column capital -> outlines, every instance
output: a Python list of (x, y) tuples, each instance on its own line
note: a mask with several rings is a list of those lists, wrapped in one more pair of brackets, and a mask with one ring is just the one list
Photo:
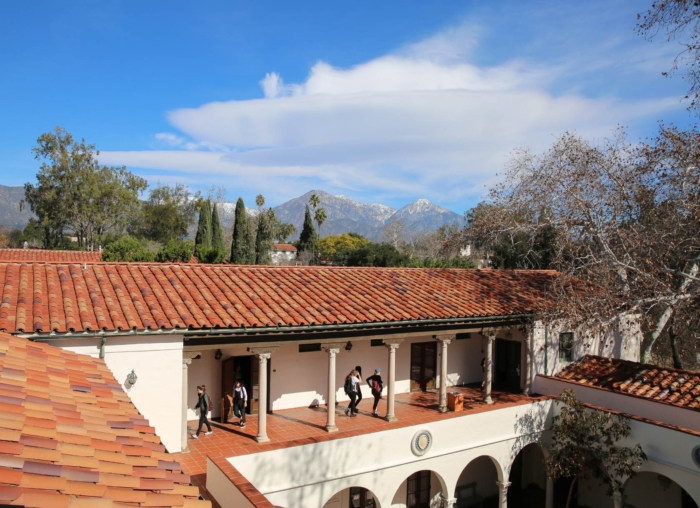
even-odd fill
[(440, 334), (438, 335), (433, 335), (433, 339), (434, 339), (442, 343), (449, 344), (454, 340), (456, 339), (456, 334)]
[(390, 339), (384, 339), (383, 341), (385, 346), (390, 349), (397, 349), (399, 346), (404, 340), (405, 339), (401, 339), (394, 338)]
[(267, 346), (253, 347), (248, 347), (247, 350), (255, 356), (260, 359), (264, 359), (266, 360), (270, 359), (272, 353), (279, 349), (280, 345), (265, 345)]
[(444, 508), (453, 508), (456, 504), (458, 499), (454, 498), (450, 498), (443, 496), (441, 498), (441, 507)]
[(496, 328), (485, 328), (480, 331), (481, 335), (491, 341), (495, 340), (496, 336), (500, 329)]
[(202, 354), (201, 352), (197, 351), (183, 351), (183, 363), (187, 363), (188, 365), (190, 364), (192, 359), (194, 359)]
[(321, 345), (321, 349), (326, 352), (330, 355), (335, 355), (339, 353), (342, 348), (344, 348), (346, 343), (342, 343), (333, 343), (323, 344)]
[(506, 493), (511, 484), (511, 482), (505, 481), (496, 481), (497, 486), (498, 486), (500, 491)]

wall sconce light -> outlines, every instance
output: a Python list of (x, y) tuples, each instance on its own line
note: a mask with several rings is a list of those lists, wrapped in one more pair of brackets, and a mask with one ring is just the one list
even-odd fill
[(131, 373), (128, 374), (126, 378), (126, 383), (131, 386), (135, 385), (136, 382), (138, 378), (133, 369), (132, 369)]
[(351, 350), (353, 346), (351, 342), (349, 341), (348, 341), (345, 347), (346, 352)]
[(215, 354), (215, 358), (216, 360), (220, 360), (222, 357), (222, 353), (220, 349), (217, 349), (216, 353)]

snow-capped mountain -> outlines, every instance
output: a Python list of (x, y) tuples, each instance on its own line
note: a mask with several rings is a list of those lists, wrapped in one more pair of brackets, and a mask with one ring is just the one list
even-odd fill
[(399, 220), (403, 222), (407, 230), (418, 231), (435, 230), (444, 225), (454, 223), (461, 224), (462, 220), (461, 216), (454, 212), (436, 205), (425, 199), (419, 199), (399, 209), (391, 218), (391, 221)]
[(397, 219), (402, 221), (408, 230), (417, 231), (434, 230), (445, 224), (456, 222), (460, 222), (461, 218), (458, 214), (435, 205), (424, 199), (420, 199), (408, 205), (397, 211), (387, 205), (362, 203), (341, 195), (333, 195), (321, 190), (314, 190), (274, 208), (277, 217), (284, 222), (290, 222), (296, 226), (298, 232), (302, 230), (305, 208), (312, 194), (317, 194), (328, 218), (322, 227), (322, 236), (335, 235), (350, 232), (356, 232), (374, 240), (380, 239), (382, 229), (389, 221)]

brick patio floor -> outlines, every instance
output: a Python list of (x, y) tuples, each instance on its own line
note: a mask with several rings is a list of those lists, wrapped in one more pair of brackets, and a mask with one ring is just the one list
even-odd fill
[[(487, 405), (481, 402), (481, 393), (478, 386), (448, 388), (449, 392), (460, 391), (465, 397), (464, 411), (442, 413), (438, 411), (439, 396), (437, 392), (402, 394), (396, 395), (395, 411), (398, 421), (390, 422), (371, 416), (373, 398), (365, 398), (359, 405), (359, 415), (355, 418), (345, 417), (344, 412), (347, 402), (336, 406), (336, 425), (340, 431), (328, 434), (325, 429), (327, 414), (325, 406), (312, 408), (302, 408), (278, 411), (267, 415), (267, 424), (269, 443), (259, 444), (254, 440), (257, 433), (257, 415), (248, 416), (244, 430), (236, 424), (212, 423), (214, 433), (210, 437), (200, 433), (199, 440), (189, 439), (189, 453), (173, 454), (173, 458), (181, 463), (184, 472), (191, 475), (193, 484), (198, 485), (204, 498), (211, 499), (205, 489), (206, 477), (206, 457), (216, 458), (236, 456), (336, 439), (433, 422), (527, 403), (540, 399), (521, 394), (514, 394), (493, 390), (494, 405)], [(196, 431), (198, 421), (189, 421), (188, 425), (189, 435)], [(386, 413), (386, 399), (381, 399), (378, 410), (382, 415)]]

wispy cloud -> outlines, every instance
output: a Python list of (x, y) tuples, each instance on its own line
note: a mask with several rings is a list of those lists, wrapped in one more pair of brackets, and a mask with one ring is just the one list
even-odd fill
[[(481, 28), (467, 22), (350, 68), (338, 68), (324, 61), (314, 64), (303, 82), (286, 84), (280, 75), (271, 71), (260, 82), (264, 98), (211, 103), (169, 112), (168, 119), (178, 133), (158, 133), (155, 138), (166, 150), (102, 153), (105, 162), (192, 174), (234, 182), (239, 187), (268, 189), (272, 178), (283, 199), (305, 186), (326, 186), (333, 190), (352, 189), (358, 194), (404, 197), (426, 197), (448, 205), (473, 200), (504, 165), (513, 149), (526, 145), (538, 150), (545, 148), (557, 133), (572, 129), (592, 138), (606, 135), (617, 125), (657, 117), (679, 105), (676, 99), (660, 98), (626, 100), (618, 97), (587, 94), (567, 84), (586, 67), (615, 65), (607, 61), (596, 63), (587, 53), (565, 62), (542, 62), (523, 57), (492, 65), (477, 65), (472, 57), (478, 46)], [(630, 65), (644, 66), (644, 60), (635, 56)]]

